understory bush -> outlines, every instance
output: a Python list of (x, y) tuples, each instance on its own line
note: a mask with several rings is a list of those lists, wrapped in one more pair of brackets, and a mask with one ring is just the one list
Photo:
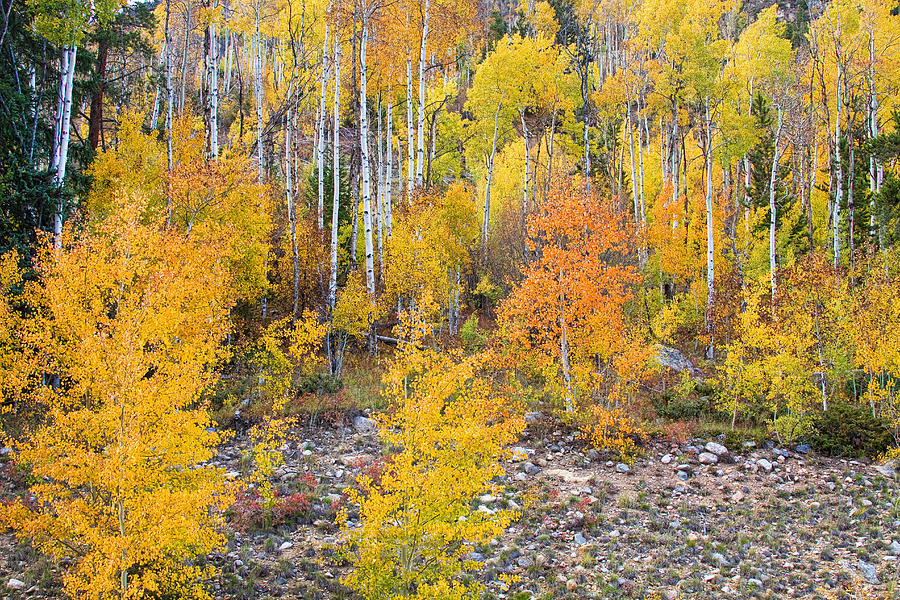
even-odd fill
[(834, 456), (863, 457), (873, 458), (885, 453), (894, 441), (889, 419), (873, 415), (871, 409), (865, 406), (846, 403), (834, 403), (827, 410), (817, 415), (812, 422), (813, 432), (811, 436), (811, 445), (819, 452)]

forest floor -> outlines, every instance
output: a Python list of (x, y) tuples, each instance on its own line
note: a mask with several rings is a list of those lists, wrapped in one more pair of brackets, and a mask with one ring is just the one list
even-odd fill
[[(522, 516), (495, 542), (478, 549), (474, 557), (486, 563), (477, 576), (487, 585), (488, 597), (520, 600), (549, 598), (900, 598), (900, 491), (895, 477), (883, 467), (773, 447), (745, 447), (733, 455), (713, 440), (694, 439), (684, 443), (653, 442), (631, 466), (605, 459), (559, 423), (533, 415), (495, 491), (478, 499), (479, 510), (492, 511), (502, 507), (522, 510)], [(380, 444), (367, 419), (356, 418), (356, 427), (342, 425), (299, 430), (285, 449), (286, 462), (274, 475), (283, 494), (293, 493), (314, 479), (309, 516), (265, 530), (233, 531), (226, 551), (210, 557), (223, 571), (212, 587), (220, 599), (313, 598), (353, 598), (339, 582), (348, 569), (333, 551), (339, 534), (333, 516), (357, 474), (379, 458)], [(59, 567), (5, 534), (0, 539), (0, 594), (11, 599), (59, 597)], [(220, 453), (216, 462), (237, 479), (247, 468), (247, 437), (235, 436)], [(499, 575), (514, 576), (508, 590)], [(17, 484), (5, 479), (7, 494)]]

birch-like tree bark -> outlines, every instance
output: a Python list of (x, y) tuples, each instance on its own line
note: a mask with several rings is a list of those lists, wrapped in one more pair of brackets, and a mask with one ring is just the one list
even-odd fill
[(427, 41), (429, 33), (429, 22), (430, 0), (425, 0), (420, 53), (419, 62), (419, 92), (418, 115), (417, 145), (416, 166), (416, 186), (423, 186), (424, 151), (425, 139), (424, 129), (425, 125), (425, 70), (427, 54)]
[(207, 122), (207, 144), (208, 158), (218, 160), (218, 43), (215, 22), (211, 20), (207, 28), (205, 38), (205, 47), (207, 94), (206, 118)]
[(262, 46), (260, 30), (260, 0), (255, 0), (255, 86), (256, 108), (257, 132), (257, 147), (258, 181), (261, 186), (264, 178), (263, 135), (263, 111), (262, 107), (263, 103), (263, 94), (262, 71), (263, 67), (262, 58)]
[(488, 237), (490, 226), (490, 220), (491, 200), (490, 196), (495, 157), (497, 146), (499, 119), (501, 104), (498, 103), (495, 113), (494, 127), (492, 147), (488, 162), (488, 169), (485, 190), (485, 195), (484, 210), (482, 228), (482, 237), (481, 241), (482, 247), (482, 256), (486, 254)]
[(385, 211), (386, 231), (387, 239), (390, 240), (392, 236), (392, 192), (393, 170), (393, 152), (392, 148), (393, 142), (393, 130), (392, 126), (393, 118), (393, 114), (392, 110), (393, 104), (393, 100), (389, 99), (388, 103), (387, 122), (387, 142), (386, 146), (387, 154), (387, 174), (385, 184), (385, 202), (384, 207)]
[(408, 160), (407, 175), (407, 203), (411, 205), (412, 194), (414, 186), (414, 174), (415, 164), (414, 149), (415, 145), (414, 141), (412, 91), (412, 73), (411, 58), (408, 50), (406, 63), (407, 71), (407, 156)]
[(362, 35), (360, 49), (360, 134), (363, 216), (365, 255), (366, 284), (368, 294), (373, 298), (375, 293), (374, 260), (374, 249), (373, 245), (370, 167), (370, 160), (368, 142), (367, 90), (367, 77), (366, 54), (369, 31), (369, 15), (364, 12), (362, 22)]
[(522, 214), (522, 219), (523, 233), (525, 226), (525, 222), (528, 211), (529, 201), (530, 179), (530, 152), (528, 131), (524, 116), (524, 111), (520, 111), (520, 117), (522, 128), (525, 153), (524, 191), (523, 207)]
[(377, 241), (379, 260), (379, 279), (383, 270), (384, 262), (383, 248), (384, 246), (384, 221), (383, 216), (385, 165), (384, 159), (383, 128), (383, 121), (381, 101), (381, 95), (379, 92), (377, 104), (377, 184), (376, 223)]
[[(179, 104), (179, 117), (183, 114), (185, 104), (186, 92), (186, 84), (188, 59), (190, 48), (190, 35), (192, 27), (191, 21), (192, 13), (192, 4), (190, 0), (187, 0), (185, 7), (185, 20), (182, 59), (180, 87)], [(257, 30), (258, 28), (258, 1), (257, 3)]]
[(779, 105), (777, 108), (777, 125), (774, 143), (773, 159), (769, 184), (769, 204), (770, 212), (769, 245), (770, 289), (773, 302), (775, 297), (777, 287), (776, 240), (776, 225), (777, 221), (776, 198), (777, 169), (781, 151), (779, 147), (781, 133), (783, 125), (783, 114), (782, 109)]
[(338, 247), (340, 188), (340, 164), (339, 160), (340, 154), (339, 107), (340, 81), (340, 58), (339, 39), (336, 31), (333, 44), (334, 48), (334, 60), (333, 64), (334, 74), (334, 91), (332, 111), (333, 117), (333, 136), (332, 140), (333, 158), (332, 168), (333, 172), (333, 194), (331, 224), (331, 257), (328, 300), (331, 313), (335, 307), (337, 284)]
[[(57, 188), (62, 188), (65, 180), (68, 148), (69, 144), (73, 85), (76, 62), (77, 47), (73, 45), (63, 46), (60, 57), (60, 83), (52, 153), (50, 167), (54, 172), (54, 183)], [(54, 234), (55, 246), (59, 249), (61, 242), (61, 235), (65, 208), (63, 197), (61, 194), (54, 215)]]
[(324, 228), (324, 168), (326, 113), (325, 115), (327, 80), (328, 75), (327, 58), (329, 27), (326, 22), (322, 53), (322, 65), (321, 70), (319, 118), (319, 123), (318, 127), (319, 133), (316, 152), (317, 156), (317, 172), (318, 194), (317, 215), (318, 227), (321, 232)]
[[(165, 56), (166, 80), (166, 96), (167, 100), (166, 127), (167, 167), (168, 174), (170, 177), (174, 166), (173, 145), (172, 135), (173, 119), (174, 90), (172, 82), (172, 71), (173, 67), (172, 63), (170, 22), (171, 0), (166, 0), (165, 21), (166, 52)], [(166, 185), (166, 205), (167, 209), (166, 226), (170, 226), (171, 222), (171, 205), (172, 201), (169, 180), (167, 176)]]
[(844, 76), (840, 60), (838, 60), (838, 69), (835, 129), (832, 160), (834, 164), (835, 173), (834, 182), (836, 187), (832, 210), (833, 242), (833, 263), (837, 268), (840, 258), (840, 223), (841, 205), (843, 198), (843, 176), (842, 161), (840, 149), (841, 131), (842, 80)]
[(293, 188), (293, 176), (292, 135), (293, 124), (292, 117), (292, 110), (288, 108), (285, 118), (285, 183), (287, 215), (290, 228), (292, 255), (293, 291), (292, 320), (296, 321), (299, 310), (299, 257), (296, 230), (296, 219), (295, 196)]
[(714, 235), (713, 228), (713, 189), (712, 178), (713, 156), (711, 117), (709, 99), (708, 94), (705, 100), (705, 147), (706, 154), (705, 158), (706, 184), (705, 196), (706, 204), (706, 229), (707, 245), (706, 252), (708, 293), (705, 317), (706, 331), (710, 336), (707, 354), (708, 359), (713, 359), (714, 345), (712, 335), (713, 314), (715, 303)]

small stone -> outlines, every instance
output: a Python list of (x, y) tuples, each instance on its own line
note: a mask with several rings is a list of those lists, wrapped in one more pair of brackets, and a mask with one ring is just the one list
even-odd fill
[(283, 551), (291, 548), (294, 545), (289, 541), (284, 541), (279, 547), (279, 551)]
[(370, 454), (349, 454), (340, 456), (339, 462), (346, 467), (357, 468), (370, 464), (374, 461), (374, 456)]
[(747, 584), (760, 588), (763, 586), (763, 582), (759, 579), (753, 578), (751, 578), (747, 580)]
[(535, 464), (530, 462), (526, 462), (524, 466), (524, 471), (529, 475), (535, 475), (539, 473), (540, 469)]
[(26, 584), (21, 580), (14, 578), (8, 580), (7, 586), (11, 589), (15, 590), (19, 590), (24, 589)]
[(877, 465), (873, 468), (880, 474), (889, 479), (893, 479), (897, 477), (896, 465), (896, 461), (889, 461), (882, 465)]
[(811, 450), (811, 446), (808, 444), (800, 444), (795, 447), (795, 451), (800, 454), (808, 454)]
[(746, 496), (745, 495), (742, 491), (737, 491), (732, 495), (731, 500), (735, 502), (740, 502), (744, 500)]
[(579, 532), (575, 534), (574, 538), (574, 542), (579, 545), (584, 545), (587, 541), (583, 534)]
[(526, 412), (524, 417), (526, 424), (535, 424), (541, 421), (544, 417), (543, 413), (539, 411), (533, 411), (531, 412)]
[(742, 444), (743, 448), (747, 449), (751, 449), (756, 447), (756, 445), (757, 445), (755, 441), (744, 441)]
[(893, 540), (889, 546), (889, 550), (892, 554), (900, 556), (900, 542)]
[(522, 482), (526, 481), (527, 475), (521, 471), (514, 476), (514, 479), (517, 481)]
[(535, 560), (535, 565), (539, 567), (542, 567), (546, 565), (548, 561), (547, 556), (543, 554), (537, 554), (535, 557), (534, 562)]
[(711, 553), (711, 557), (714, 563), (721, 567), (729, 566), (729, 563), (725, 556), (720, 553)]
[(625, 474), (629, 473), (631, 469), (626, 464), (622, 463), (618, 463), (616, 466), (616, 472)]
[(705, 446), (706, 451), (715, 455), (720, 456), (728, 454), (728, 449), (724, 445), (714, 442), (708, 442)]
[(678, 471), (677, 472), (677, 476), (682, 480), (686, 481), (689, 477), (690, 476), (686, 471), (680, 470)]
[(621, 533), (617, 530), (614, 530), (609, 533), (609, 537), (614, 538), (614, 539), (617, 538), (621, 537)]
[(534, 565), (533, 559), (526, 555), (518, 557), (517, 562), (518, 565), (523, 568), (528, 568)]
[(757, 461), (757, 465), (761, 468), (767, 472), (771, 472), (773, 468), (772, 463), (766, 459), (762, 458)]
[(363, 416), (359, 415), (353, 418), (353, 426), (356, 431), (360, 433), (369, 433), (375, 431), (375, 424), (373, 420)]
[(577, 584), (575, 580), (573, 579), (568, 579), (566, 582), (566, 586), (567, 590), (571, 592), (576, 590), (577, 588)]
[(871, 584), (878, 584), (879, 580), (876, 567), (875, 566), (860, 559), (857, 566), (864, 579)]
[(709, 452), (702, 452), (698, 457), (699, 462), (702, 464), (710, 465), (718, 463), (718, 457), (716, 454)]
[(673, 455), (669, 454), (665, 454), (660, 460), (661, 463), (666, 465), (671, 463), (674, 459)]

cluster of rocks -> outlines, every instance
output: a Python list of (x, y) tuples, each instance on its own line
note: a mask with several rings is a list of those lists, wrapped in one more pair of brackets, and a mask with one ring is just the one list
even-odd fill
[[(522, 516), (501, 536), (475, 548), (469, 558), (485, 564), (476, 574), (496, 598), (641, 598), (654, 591), (664, 598), (808, 598), (820, 587), (837, 590), (857, 578), (877, 592), (897, 578), (900, 556), (900, 523), (893, 507), (898, 501), (895, 464), (875, 465), (821, 458), (802, 445), (788, 449), (749, 442), (729, 451), (720, 438), (650, 445), (634, 462), (625, 463), (585, 446), (581, 438), (539, 413), (528, 413), (526, 433), (506, 458), (506, 475), (495, 481), (495, 488), (475, 499), (476, 510), (489, 514), (502, 510), (520, 511)], [(223, 572), (214, 589), (216, 598), (261, 597), (329, 598), (345, 594), (339, 583), (349, 567), (333, 557), (338, 533), (328, 506), (342, 500), (342, 491), (381, 455), (376, 425), (367, 415), (357, 415), (344, 426), (301, 432), (282, 449), (287, 460), (272, 477), (279, 488), (292, 490), (302, 475), (315, 479), (313, 517), (288, 529), (233, 533), (227, 551), (209, 557)], [(236, 437), (214, 461), (236, 479), (246, 477), (248, 440)], [(2, 570), (10, 598), (39, 597), (31, 574), (10, 565)]]

